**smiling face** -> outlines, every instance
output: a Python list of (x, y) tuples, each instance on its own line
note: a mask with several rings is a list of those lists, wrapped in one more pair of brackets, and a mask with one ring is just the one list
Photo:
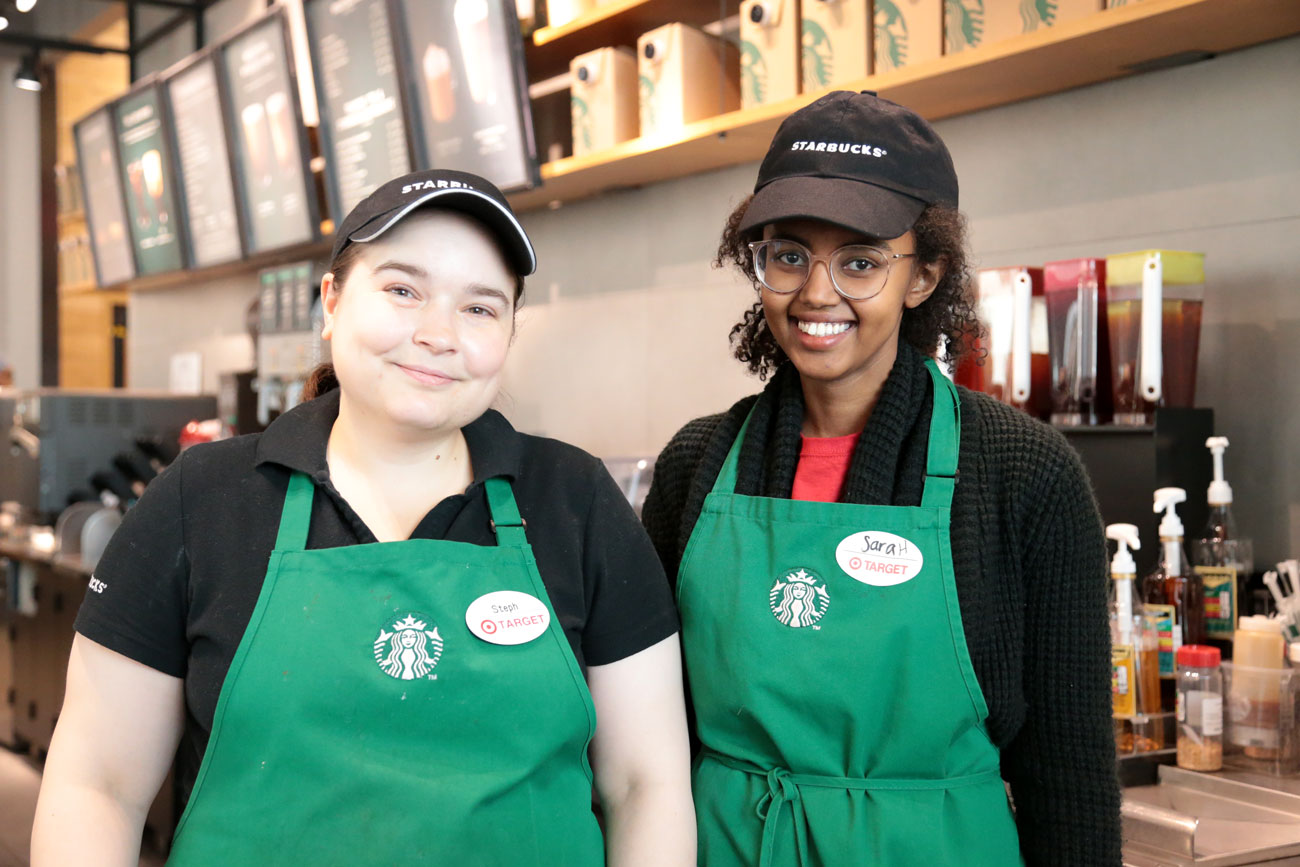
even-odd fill
[[(760, 289), (764, 316), (772, 335), (804, 379), (830, 383), (850, 383), (864, 376), (883, 378), (895, 361), (903, 310), (921, 305), (933, 291), (941, 274), (939, 267), (909, 258), (892, 260), (888, 278), (880, 293), (866, 300), (848, 300), (836, 292), (825, 262), (815, 263), (805, 285), (789, 295)], [(790, 220), (764, 227), (763, 238), (792, 240), (803, 244), (816, 257), (828, 257), (843, 245), (870, 244), (890, 253), (915, 253), (915, 239), (911, 231), (895, 239), (882, 240), (817, 220)]]
[(512, 335), (516, 278), (488, 230), (472, 218), (451, 211), (425, 210), (411, 215), (376, 240), (365, 244), (341, 287), (327, 274), (322, 286), (325, 323), (322, 336), (331, 341), (333, 363), (345, 403), (358, 412), (409, 431), (433, 433), (461, 428), (481, 415), (495, 399)]

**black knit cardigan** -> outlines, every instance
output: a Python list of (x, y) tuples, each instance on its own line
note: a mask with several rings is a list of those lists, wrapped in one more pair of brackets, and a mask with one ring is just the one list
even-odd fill
[[(1111, 716), (1106, 554), (1101, 522), (1088, 478), (1078, 456), (1057, 431), (981, 394), (960, 389), (961, 420), (958, 477), (952, 511), (951, 538), (958, 595), (970, 655), (989, 708), (988, 731), (1001, 752), (1003, 777), (1010, 783), (1023, 855), (1030, 866), (1110, 867), (1121, 863), (1119, 797)], [(682, 554), (704, 502), (747, 413), (757, 404), (741, 453), (737, 493), (789, 499), (799, 454), (803, 401), (797, 373), (787, 362), (761, 394), (742, 399), (726, 413), (695, 419), (679, 431), (659, 456), (642, 517), (671, 581), (675, 582)], [(930, 377), (919, 352), (904, 343), (854, 452), (841, 501), (915, 507), (921, 500), (932, 398)]]

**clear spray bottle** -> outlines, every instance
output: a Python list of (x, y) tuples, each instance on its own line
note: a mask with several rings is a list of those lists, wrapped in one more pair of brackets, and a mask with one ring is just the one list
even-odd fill
[(1155, 750), (1163, 747), (1163, 726), (1161, 720), (1149, 717), (1160, 712), (1159, 637), (1154, 624), (1147, 614), (1135, 585), (1136, 567), (1130, 551), (1141, 548), (1136, 526), (1129, 524), (1111, 524), (1106, 529), (1106, 537), (1117, 542), (1117, 551), (1111, 563), (1111, 588), (1110, 615), (1112, 646), (1112, 690), (1117, 750), (1122, 754)]

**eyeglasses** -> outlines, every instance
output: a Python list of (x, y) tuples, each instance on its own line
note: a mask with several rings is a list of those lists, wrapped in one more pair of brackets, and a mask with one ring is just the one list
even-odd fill
[(795, 241), (772, 239), (749, 243), (756, 275), (764, 287), (778, 294), (789, 294), (800, 290), (808, 282), (815, 262), (825, 263), (835, 291), (848, 300), (867, 300), (878, 294), (886, 284), (893, 259), (916, 257), (916, 253), (889, 253), (879, 248), (866, 245), (847, 245), (839, 248), (827, 256), (815, 256), (803, 245)]

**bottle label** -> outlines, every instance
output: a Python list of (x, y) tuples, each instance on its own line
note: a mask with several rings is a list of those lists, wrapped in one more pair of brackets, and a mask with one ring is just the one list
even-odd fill
[(1175, 674), (1175, 655), (1178, 647), (1181, 643), (1181, 635), (1177, 627), (1175, 607), (1171, 605), (1157, 604), (1146, 604), (1145, 608), (1157, 631), (1159, 644), (1159, 673), (1162, 678), (1173, 678)]
[(1193, 570), (1201, 578), (1204, 588), (1205, 618), (1206, 633), (1209, 638), (1232, 639), (1237, 617), (1237, 592), (1236, 569), (1232, 567), (1198, 566)]
[(1133, 716), (1136, 712), (1136, 696), (1134, 688), (1135, 679), (1133, 647), (1121, 645), (1112, 647), (1112, 681), (1113, 715), (1118, 716)]
[(1206, 736), (1220, 736), (1223, 732), (1223, 698), (1215, 693), (1203, 692), (1201, 696), (1201, 723), (1202, 733)]

